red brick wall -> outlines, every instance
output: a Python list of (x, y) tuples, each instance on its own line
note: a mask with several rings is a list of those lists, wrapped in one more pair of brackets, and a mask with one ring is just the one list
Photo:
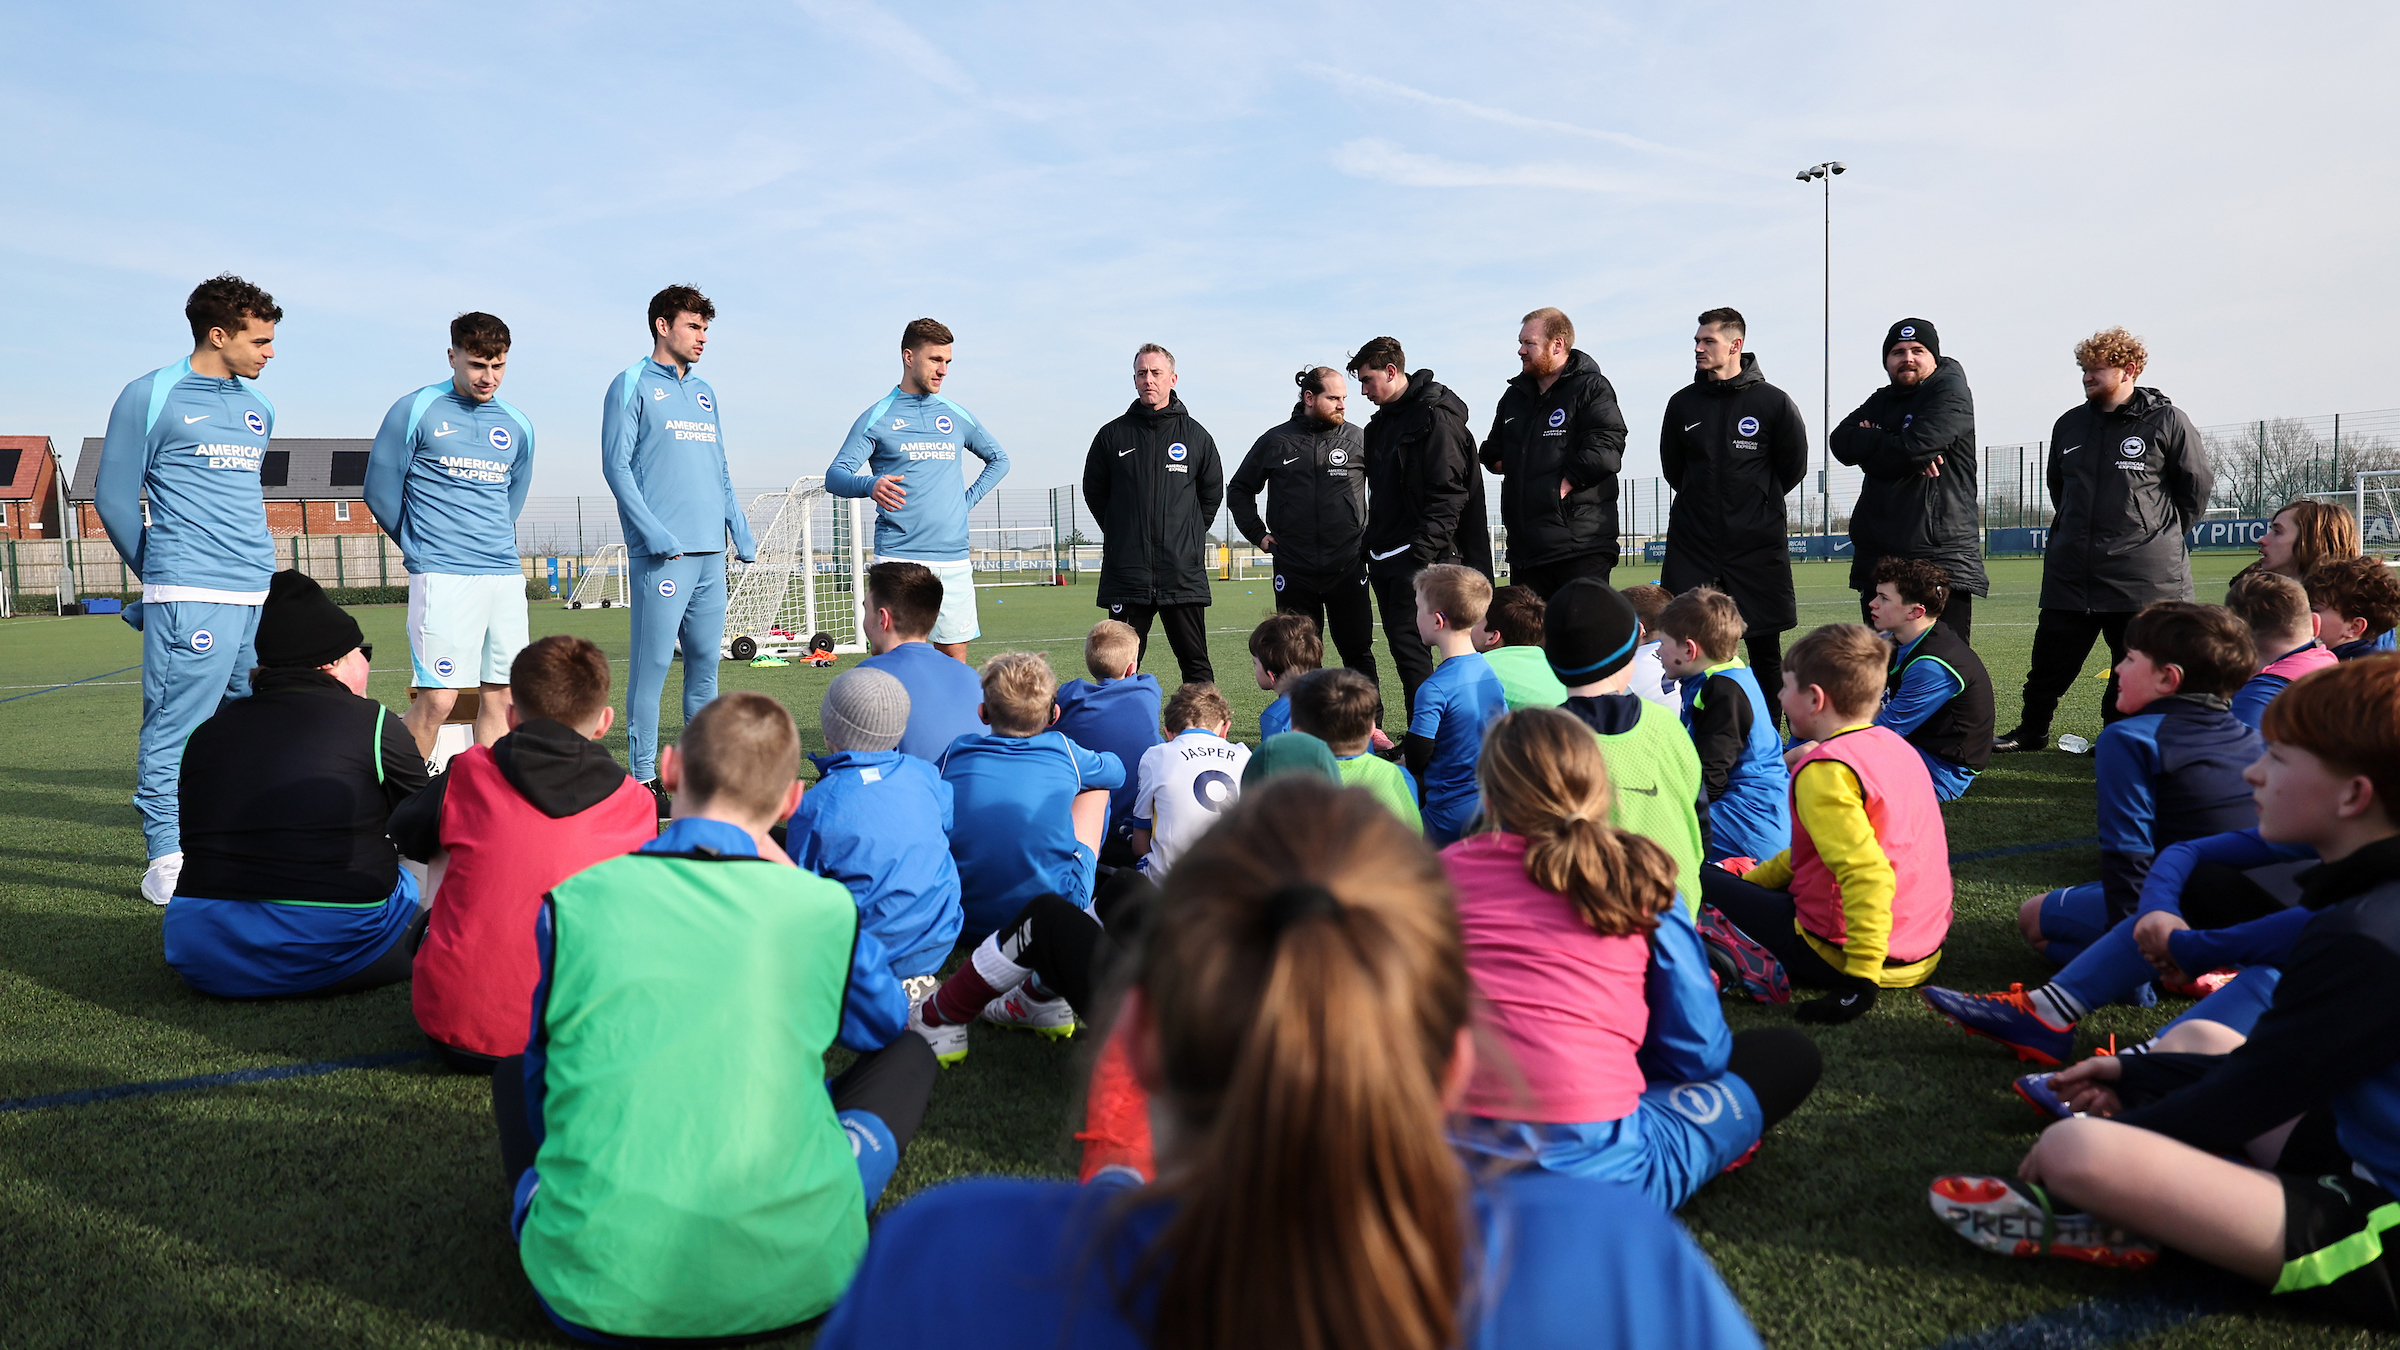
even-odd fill
[[(363, 501), (352, 499), (350, 503), (350, 521), (336, 520), (336, 501), (267, 501), (266, 510), (270, 530), (276, 533), (341, 534), (373, 534), (379, 529), (371, 512)], [(78, 503), (77, 509), (81, 538), (106, 538), (106, 532), (95, 507), (88, 503)]]
[[(54, 462), (45, 456), (37, 469), (30, 499), (5, 501), (6, 523), (0, 526), (0, 538), (38, 540), (60, 537), (60, 516), (55, 484)], [(38, 521), (42, 528), (33, 528)]]

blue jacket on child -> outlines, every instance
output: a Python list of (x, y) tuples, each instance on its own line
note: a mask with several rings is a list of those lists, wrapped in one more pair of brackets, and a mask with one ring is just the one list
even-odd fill
[[(1731, 857), (1770, 858), (1790, 847), (1790, 776), (1782, 758), (1783, 744), (1775, 726), (1773, 707), (1767, 701), (1752, 669), (1727, 661), (1683, 682), (1683, 722), (1703, 760), (1704, 789), (1709, 795), (1707, 860)], [(1739, 747), (1721, 782), (1716, 780), (1725, 747), (1714, 743), (1739, 734)], [(1739, 713), (1725, 706), (1735, 691), (1748, 702), (1747, 728), (1738, 725)]]
[(798, 866), (845, 884), (859, 905), (862, 929), (872, 933), (889, 953), (894, 978), (937, 974), (957, 939), (963, 922), (960, 878), (947, 838), (954, 823), (954, 792), (929, 761), (897, 750), (877, 752), (841, 751), (811, 758), (822, 775), (805, 793), (788, 826), (787, 851)]
[(1136, 769), (1147, 749), (1162, 743), (1162, 690), (1155, 676), (1139, 672), (1132, 676), (1096, 683), (1081, 678), (1061, 685), (1055, 698), (1061, 713), (1053, 728), (1088, 751), (1113, 754), (1126, 769), (1125, 782), (1110, 791), (1109, 826), (1113, 834), (1133, 818), (1138, 789)]
[(2135, 914), (2153, 858), (2168, 845), (2255, 827), (2257, 808), (2242, 774), (2262, 751), (2261, 735), (2232, 716), (2225, 699), (2202, 695), (2178, 695), (2155, 702), (2104, 729), (2096, 749), (2102, 879), (2110, 922)]

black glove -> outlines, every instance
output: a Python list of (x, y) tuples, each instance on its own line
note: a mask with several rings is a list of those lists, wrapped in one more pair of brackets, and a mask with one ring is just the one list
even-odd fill
[(1794, 1009), (1798, 1021), (1820, 1024), (1844, 1024), (1861, 1017), (1875, 1006), (1878, 990), (1872, 982), (1859, 980), (1854, 985), (1836, 993), (1800, 1003)]

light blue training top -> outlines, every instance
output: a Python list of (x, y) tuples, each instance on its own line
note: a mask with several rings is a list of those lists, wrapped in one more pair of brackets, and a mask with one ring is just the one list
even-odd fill
[[(904, 474), (905, 503), (898, 512), (878, 511), (875, 538), (876, 555), (925, 562), (962, 561), (969, 557), (968, 511), (999, 483), (1010, 467), (1006, 452), (982, 425), (958, 405), (939, 395), (914, 396), (896, 388), (857, 420), (825, 475), (828, 492), (846, 498), (869, 497), (878, 478), (888, 474)], [(964, 483), (961, 450), (979, 458), (984, 465), (973, 484)]]
[[(266, 520), (260, 477), (275, 418), (274, 408), (250, 380), (199, 376), (186, 359), (133, 380), (121, 393), (110, 413), (95, 485), (96, 506), (108, 534), (126, 564), (147, 586), (180, 586), (246, 593), (266, 591), (277, 562)], [(147, 524), (142, 510), (145, 495), (150, 503)]]
[(717, 398), (707, 382), (646, 357), (614, 378), (604, 399), (602, 431), (603, 473), (615, 496), (629, 553), (653, 557), (724, 552), (729, 530), (735, 553), (744, 563), (755, 560), (755, 544), (733, 488), (720, 439)]
[(443, 381), (405, 395), (388, 410), (371, 448), (363, 494), (378, 523), (400, 548), (409, 574), (514, 575), (520, 571), (514, 525), (531, 485), (535, 438), (527, 416), (498, 397), (481, 404), (459, 393), (452, 381)]

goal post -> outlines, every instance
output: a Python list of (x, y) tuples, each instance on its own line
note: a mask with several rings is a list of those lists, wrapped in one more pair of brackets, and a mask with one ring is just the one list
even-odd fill
[(1054, 527), (1045, 523), (971, 528), (969, 532), (970, 564), (977, 589), (1011, 586), (1047, 586), (1061, 584), (1061, 569)]
[(2356, 475), (2354, 500), (2362, 548), (2400, 549), (2400, 469), (2362, 470)]
[(868, 521), (865, 500), (832, 497), (818, 475), (797, 479), (785, 493), (763, 495), (752, 506), (758, 516), (773, 506), (772, 518), (756, 534), (756, 559), (730, 578), (721, 654), (726, 659), (747, 661), (763, 655), (806, 655), (813, 635), (827, 633), (837, 654), (867, 651), (863, 621)]
[(624, 607), (628, 604), (630, 583), (628, 573), (626, 549), (621, 545), (611, 545), (604, 548), (580, 569), (566, 602), (569, 609)]

